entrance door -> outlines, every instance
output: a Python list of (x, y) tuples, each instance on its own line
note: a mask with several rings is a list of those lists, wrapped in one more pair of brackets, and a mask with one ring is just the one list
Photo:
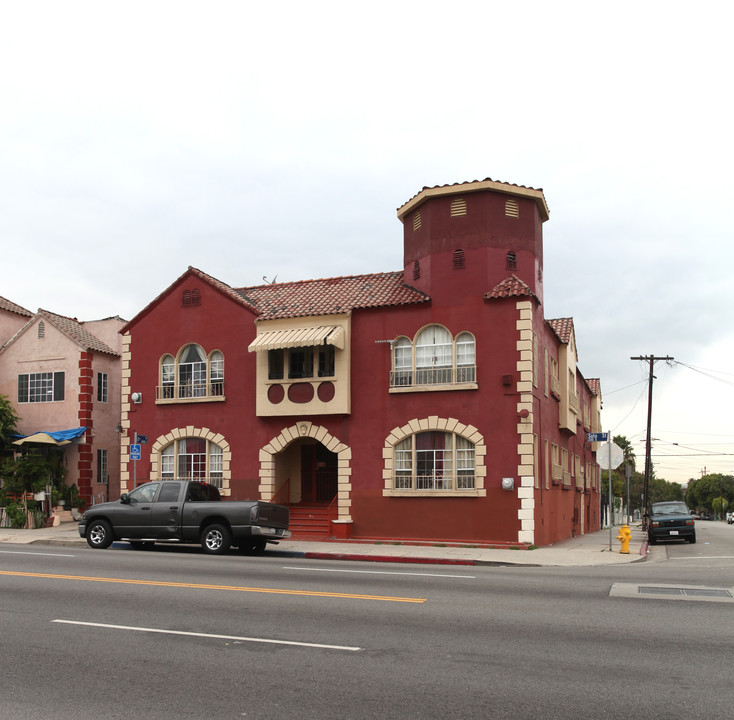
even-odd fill
[(328, 450), (321, 444), (303, 444), (301, 448), (301, 479), (302, 503), (331, 503), (337, 492), (337, 473), (338, 463), (336, 454)]

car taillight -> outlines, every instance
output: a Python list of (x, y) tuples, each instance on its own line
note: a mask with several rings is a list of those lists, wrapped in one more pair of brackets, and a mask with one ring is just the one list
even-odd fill
[(659, 521), (652, 521), (651, 524), (652, 527), (659, 527), (660, 525)]
[(254, 504), (251, 508), (250, 513), (250, 521), (253, 523), (257, 521), (259, 517), (259, 506)]
[(693, 519), (689, 519), (688, 521), (687, 519), (685, 524), (688, 526), (692, 526), (694, 525), (694, 521)]

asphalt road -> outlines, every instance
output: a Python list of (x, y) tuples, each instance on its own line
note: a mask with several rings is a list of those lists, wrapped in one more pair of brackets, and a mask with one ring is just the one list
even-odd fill
[(206, 556), (194, 549), (173, 548), (139, 553), (122, 544), (104, 552), (81, 548), (0, 545), (0, 719), (171, 718), (493, 718), (628, 718), (633, 716), (717, 719), (732, 716), (731, 661), (734, 648), (733, 603), (609, 596), (614, 584), (704, 585), (734, 588), (734, 526), (699, 522), (697, 545), (655, 545), (648, 562), (602, 568), (510, 568), (401, 565), (320, 561), (279, 557)]

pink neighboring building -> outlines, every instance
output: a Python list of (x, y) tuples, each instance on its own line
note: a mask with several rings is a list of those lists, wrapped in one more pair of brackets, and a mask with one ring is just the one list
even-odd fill
[(69, 444), (63, 446), (67, 485), (76, 484), (82, 497), (88, 504), (119, 496), (119, 436), (121, 384), (121, 342), (119, 330), (125, 322), (118, 316), (97, 321), (83, 322), (40, 309), (35, 314), (5, 299), (0, 297), (0, 392), (11, 400), (20, 419), (17, 429), (19, 436), (29, 436), (38, 432), (77, 435)]

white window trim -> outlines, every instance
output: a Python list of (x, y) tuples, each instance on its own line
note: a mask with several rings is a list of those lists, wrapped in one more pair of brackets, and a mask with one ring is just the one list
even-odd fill
[[(486, 445), (483, 437), (474, 426), (464, 424), (455, 419), (432, 416), (427, 418), (410, 420), (406, 425), (394, 429), (386, 439), (383, 450), (384, 465), (383, 470), (384, 489), (383, 496), (396, 497), (486, 497), (485, 483), (486, 473)], [(405, 439), (418, 433), (433, 430), (448, 432), (463, 437), (474, 444), (475, 468), (475, 487), (467, 490), (402, 490), (393, 487), (393, 479), (396, 467), (395, 456), (395, 448)]]
[[(162, 460), (164, 451), (179, 440), (191, 438), (204, 438), (207, 442), (207, 449), (206, 453), (207, 463), (207, 480), (209, 480), (211, 457), (211, 446), (215, 445), (221, 449), (221, 486), (219, 490), (222, 496), (231, 496), (231, 450), (230, 445), (226, 440), (223, 435), (215, 433), (208, 428), (185, 427), (172, 429), (169, 433), (159, 436), (151, 446), (151, 467), (150, 480), (158, 480), (171, 479), (170, 475), (163, 476)], [(177, 450), (174, 446), (174, 478), (176, 477), (177, 461)]]
[[(159, 359), (159, 383), (156, 389), (156, 404), (178, 404), (225, 401), (224, 387), (225, 383), (225, 366), (224, 355), (220, 349), (214, 349), (207, 355), (199, 343), (185, 343), (176, 354), (166, 353)], [(205, 366), (205, 377), (201, 394), (182, 395), (183, 386), (180, 382), (181, 368), (187, 365), (195, 366), (200, 364)], [(181, 359), (183, 355), (192, 346), (198, 347), (205, 359), (200, 363), (183, 363)], [(164, 368), (168, 368), (166, 375), (168, 381), (164, 382)]]
[[(399, 336), (393, 344), (391, 354), (390, 393), (405, 393), (456, 390), (478, 390), (476, 363), (476, 339), (472, 332), (462, 330), (454, 336), (442, 325), (433, 323), (422, 327), (412, 340), (405, 336)], [(425, 347), (419, 344), (420, 337), (432, 328), (441, 329), (451, 341), (439, 343), (434, 346), (450, 349), (450, 364), (436, 365), (433, 369), (439, 379), (435, 382), (425, 382), (425, 377), (431, 374), (432, 366), (424, 363), (419, 365), (417, 348)], [(458, 346), (467, 346), (473, 343), (473, 365), (459, 361)], [(400, 366), (396, 362), (398, 349), (402, 350)], [(474, 343), (466, 342), (469, 336)], [(447, 380), (443, 381), (443, 375)]]

